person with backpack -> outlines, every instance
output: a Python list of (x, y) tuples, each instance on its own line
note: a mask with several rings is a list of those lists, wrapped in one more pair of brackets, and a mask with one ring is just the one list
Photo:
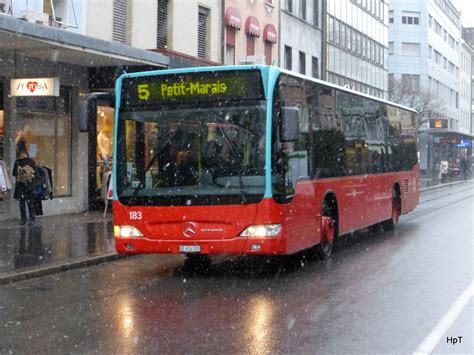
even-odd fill
[(26, 222), (26, 206), (28, 206), (29, 215), (30, 219), (29, 224), (31, 227), (35, 222), (35, 209), (34, 202), (35, 198), (34, 191), (36, 175), (35, 173), (36, 169), (36, 165), (33, 159), (30, 158), (26, 150), (19, 150), (19, 158), (14, 162), (13, 175), (16, 179), (14, 194), (14, 198), (19, 200), (20, 212), (21, 220), (19, 225), (24, 225)]

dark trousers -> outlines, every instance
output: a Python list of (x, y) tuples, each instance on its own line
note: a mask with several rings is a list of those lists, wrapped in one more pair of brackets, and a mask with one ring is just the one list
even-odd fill
[(22, 198), (19, 199), (19, 203), (20, 209), (21, 220), (24, 221), (26, 220), (26, 205), (28, 206), (29, 216), (30, 216), (30, 220), (34, 222), (35, 220), (35, 212), (34, 201), (22, 197)]

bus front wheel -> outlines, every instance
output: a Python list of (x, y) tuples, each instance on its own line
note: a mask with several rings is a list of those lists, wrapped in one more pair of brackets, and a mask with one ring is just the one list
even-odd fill
[(323, 204), (321, 219), (321, 238), (320, 243), (316, 246), (316, 250), (319, 257), (323, 260), (327, 260), (331, 255), (335, 238), (337, 234), (336, 230), (336, 221), (330, 207), (329, 206), (326, 201)]

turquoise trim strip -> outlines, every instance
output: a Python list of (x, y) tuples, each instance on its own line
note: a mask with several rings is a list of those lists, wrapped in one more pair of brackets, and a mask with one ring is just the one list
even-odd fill
[(265, 191), (264, 198), (272, 198), (272, 168), (271, 164), (272, 160), (271, 154), (272, 142), (272, 127), (273, 105), (273, 95), (275, 90), (275, 86), (280, 73), (279, 68), (273, 67), (262, 68), (262, 76), (264, 79), (264, 84), (267, 88), (266, 93), (267, 104), (266, 117), (266, 137), (265, 164), (266, 168), (265, 175)]
[(123, 78), (127, 77), (129, 74), (123, 74), (116, 80), (115, 89), (115, 100), (114, 121), (113, 154), (113, 163), (112, 176), (113, 182), (112, 180), (113, 186), (113, 200), (118, 200), (117, 191), (116, 179), (117, 159), (117, 150), (118, 128), (118, 123), (120, 107), (122, 82)]
[(130, 73), (123, 76), (129, 78), (138, 77), (151, 76), (155, 75), (157, 76), (161, 75), (174, 74), (186, 73), (209, 72), (229, 71), (238, 70), (245, 70), (258, 69), (263, 70), (270, 67), (266, 66), (260, 65), (239, 65), (237, 66), (229, 66), (207, 67), (184, 68), (176, 69), (170, 69), (151, 71), (142, 72), (134, 73)]

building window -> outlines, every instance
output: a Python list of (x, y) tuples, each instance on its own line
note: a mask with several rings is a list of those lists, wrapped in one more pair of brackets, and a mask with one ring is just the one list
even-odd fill
[(312, 77), (317, 78), (319, 78), (319, 62), (317, 57), (312, 57)]
[(268, 42), (265, 42), (264, 45), (265, 59), (265, 63), (268, 65), (272, 65), (272, 43)]
[(236, 30), (232, 28), (227, 27), (226, 30), (226, 62), (224, 62), (228, 65), (232, 65), (235, 64), (235, 38)]
[(302, 74), (306, 74), (306, 57), (305, 53), (300, 51), (299, 54), (299, 72)]
[(332, 43), (333, 41), (334, 43), (334, 18), (330, 16), (328, 18), (328, 41)]
[(402, 23), (405, 24), (415, 25), (419, 25), (419, 21), (420, 13), (418, 12), (411, 12), (403, 11), (402, 14)]
[(198, 57), (203, 58), (208, 58), (209, 54), (209, 16), (210, 10), (204, 7), (199, 6), (198, 15)]
[(319, 0), (313, 0), (313, 24), (314, 26), (318, 26), (319, 24)]
[(168, 41), (168, 0), (158, 0), (158, 4), (157, 27), (157, 48), (163, 48), (167, 47)]
[(293, 0), (287, 0), (287, 11), (291, 13), (293, 12)]
[(420, 55), (420, 44), (418, 43), (412, 43), (402, 42), (401, 47), (401, 55), (408, 56), (412, 56), (419, 57)]
[(394, 12), (395, 11), (391, 10), (389, 12), (389, 23), (392, 23), (390, 24), (394, 23)]
[(306, 0), (300, 0), (300, 17), (304, 20), (306, 20)]
[(53, 194), (56, 196), (67, 196), (71, 194), (71, 90), (67, 88), (60, 88), (60, 97), (17, 98), (17, 120), (19, 129), (17, 134), (16, 141), (21, 141), (25, 142), (29, 155), (40, 165), (52, 170), (53, 180)]
[(126, 43), (127, 21), (127, 0), (114, 0), (113, 5), (113, 13), (112, 36), (112, 40), (116, 42), (122, 43)]
[(416, 74), (402, 74), (402, 86), (403, 92), (408, 93), (414, 93), (419, 92), (420, 88), (420, 75)]
[(247, 36), (247, 42), (246, 55), (249, 56), (253, 56), (255, 53), (255, 37), (251, 36)]
[(285, 69), (290, 70), (292, 70), (292, 48), (288, 46), (285, 45), (284, 50), (284, 65)]

